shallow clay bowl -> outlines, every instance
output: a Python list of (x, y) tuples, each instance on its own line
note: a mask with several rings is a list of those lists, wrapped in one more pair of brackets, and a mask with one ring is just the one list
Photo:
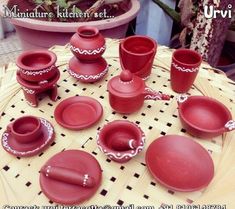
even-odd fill
[(21, 78), (27, 81), (34, 82), (38, 82), (48, 80), (55, 76), (58, 70), (56, 66), (55, 65), (57, 59), (56, 55), (52, 52), (47, 50), (35, 50), (31, 51), (27, 51), (22, 53), (17, 59), (16, 63), (19, 68), (19, 73)]
[[(128, 161), (140, 152), (143, 148), (145, 140), (145, 136), (141, 129), (135, 124), (131, 122), (123, 120), (116, 120), (107, 124), (98, 132), (97, 139), (97, 143), (100, 150), (110, 159), (120, 163), (123, 163)], [(128, 147), (124, 148), (125, 144), (123, 143), (133, 141), (135, 142), (135, 147), (133, 148)], [(121, 147), (122, 145), (123, 149)]]
[(192, 139), (184, 136), (176, 135), (167, 135), (159, 138), (153, 141), (149, 146), (146, 152), (145, 158), (147, 167), (155, 179), (161, 184), (172, 190), (184, 192), (190, 192), (194, 191), (199, 190), (207, 186), (211, 181), (214, 175), (214, 165), (212, 160), (208, 152), (201, 145), (197, 143)]
[(235, 121), (232, 120), (232, 117), (230, 112), (225, 105), (214, 99), (204, 96), (193, 96), (189, 97), (181, 95), (178, 99), (179, 110), (178, 109), (181, 122), (183, 126), (187, 131), (189, 133), (197, 137), (204, 138), (210, 138), (218, 136), (225, 132), (233, 130), (235, 127)]

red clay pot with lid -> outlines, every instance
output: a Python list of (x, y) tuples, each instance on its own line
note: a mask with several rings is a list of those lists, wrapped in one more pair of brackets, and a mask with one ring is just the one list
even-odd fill
[(106, 48), (105, 45), (105, 41), (104, 37), (100, 34), (98, 29), (96, 27), (88, 26), (82, 26), (78, 28), (76, 33), (74, 34), (70, 40), (70, 48), (72, 52), (78, 59), (85, 60), (94, 60), (102, 56)]
[(17, 59), (16, 63), (19, 68), (19, 73), (21, 78), (27, 81), (34, 82), (39, 82), (51, 79), (55, 76), (58, 70), (55, 64), (57, 60), (57, 59), (56, 55), (52, 52), (47, 50), (36, 50), (32, 51), (27, 51), (22, 53)]
[(109, 100), (109, 102), (112, 108), (116, 111), (120, 113), (129, 114), (134, 112), (138, 110), (143, 106), (144, 100), (169, 100), (170, 98), (168, 95), (162, 94), (153, 90), (145, 85), (145, 82), (139, 77), (133, 74), (129, 71), (127, 70), (123, 70), (120, 75), (113, 78), (108, 82)]

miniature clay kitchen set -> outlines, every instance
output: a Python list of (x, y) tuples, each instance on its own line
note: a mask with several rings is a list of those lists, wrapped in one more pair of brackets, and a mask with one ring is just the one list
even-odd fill
[[(214, 173), (214, 163), (208, 151), (199, 142), (203, 140), (210, 140), (227, 132), (235, 129), (235, 123), (229, 110), (225, 105), (218, 101), (206, 96), (187, 94), (197, 76), (202, 60), (201, 56), (197, 52), (190, 50), (176, 50), (173, 54), (169, 77), (172, 89), (179, 94), (176, 100), (169, 95), (152, 89), (146, 84), (151, 77), (154, 59), (157, 55), (157, 42), (146, 36), (134, 36), (121, 40), (119, 46), (120, 68), (117, 75), (106, 81), (107, 85), (109, 108), (104, 108), (102, 102), (91, 96), (82, 96), (78, 95), (69, 97), (58, 102), (54, 110), (54, 118), (50, 121), (41, 117), (27, 115), (18, 118), (7, 125), (1, 139), (3, 148), (10, 154), (17, 157), (31, 157), (53, 149), (52, 143), (57, 140), (57, 133), (52, 124), (56, 124), (60, 127), (79, 137), (79, 132), (84, 133), (101, 121), (104, 114), (113, 114), (121, 115), (123, 119), (102, 122), (102, 126), (96, 132), (96, 145), (102, 153), (102, 158), (129, 166), (135, 158), (145, 159), (147, 172), (163, 187), (175, 191), (188, 192), (197, 191), (207, 187), (213, 179)], [(59, 69), (56, 62), (58, 58), (52, 51), (46, 50), (25, 51), (17, 59), (18, 70), (15, 77), (22, 88), (24, 95), (24, 99), (32, 108), (39, 108), (48, 95), (52, 103), (57, 101), (60, 92), (57, 83), (62, 73), (67, 73), (74, 79), (86, 84), (88, 90), (96, 82), (103, 83), (109, 71), (109, 64), (103, 56), (107, 46), (104, 38), (95, 27), (81, 26), (72, 37), (69, 46), (72, 53), (66, 72)], [(70, 149), (55, 154), (45, 161), (40, 170), (40, 177), (38, 182), (44, 195), (50, 200), (56, 203), (68, 205), (79, 204), (95, 196), (101, 184), (105, 184), (102, 176), (107, 175), (103, 171), (101, 162), (88, 152), (78, 149)], [(188, 137), (172, 134), (161, 136), (156, 132), (155, 140), (149, 143), (148, 138), (141, 126), (136, 123), (134, 118), (126, 120), (126, 115), (130, 116), (142, 109), (144, 105), (148, 105), (156, 103), (165, 103), (171, 100), (178, 104), (179, 119), (182, 125), (188, 133)], [(42, 94), (45, 96), (40, 100)]]

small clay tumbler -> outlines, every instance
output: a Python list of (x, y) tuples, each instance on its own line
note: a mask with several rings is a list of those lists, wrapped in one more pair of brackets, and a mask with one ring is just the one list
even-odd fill
[(12, 135), (19, 143), (29, 143), (33, 141), (38, 139), (41, 134), (41, 124), (40, 120), (36, 117), (32, 116), (25, 116), (19, 118), (10, 124), (8, 125), (7, 129)]
[(144, 80), (148, 78), (150, 76), (153, 63), (156, 53), (157, 49), (157, 45), (156, 41), (151, 38), (147, 36), (135, 35), (136, 36), (131, 36), (125, 39), (120, 43), (119, 48), (119, 53), (121, 66), (123, 70), (128, 70), (140, 77)]
[(173, 54), (172, 59), (170, 76), (171, 80), (171, 86), (174, 91), (178, 93), (186, 93), (190, 89), (194, 82), (199, 70), (202, 60), (202, 58), (200, 54), (193, 50), (187, 49), (177, 49)]

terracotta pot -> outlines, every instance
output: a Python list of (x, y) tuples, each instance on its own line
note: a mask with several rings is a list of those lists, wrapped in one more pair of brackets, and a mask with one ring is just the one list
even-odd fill
[(127, 38), (122, 41), (119, 46), (119, 53), (121, 65), (123, 70), (128, 70), (145, 80), (146, 79), (150, 76), (153, 63), (157, 50), (157, 45), (156, 41), (149, 37), (145, 36), (136, 35)]
[(153, 90), (145, 85), (145, 82), (139, 77), (133, 74), (129, 71), (127, 70), (123, 70), (120, 76), (117, 76), (111, 79), (108, 83), (109, 98), (109, 102), (112, 108), (116, 111), (120, 113), (129, 114), (134, 112), (138, 110), (143, 106), (144, 100), (169, 100), (170, 98), (168, 95), (162, 94)]
[[(71, 37), (76, 31), (79, 26), (93, 26), (98, 28), (105, 37), (116, 38), (124, 38), (126, 34), (129, 22), (135, 18), (140, 8), (140, 4), (138, 0), (130, 0), (129, 10), (124, 14), (114, 18), (96, 21), (86, 22), (71, 22), (67, 23), (63, 22), (57, 22), (41, 21), (36, 19), (24, 18), (13, 18), (9, 19), (16, 29), (18, 35), (22, 44), (23, 49), (25, 50), (43, 48), (49, 48), (55, 45), (64, 45), (68, 43)], [(4, 14), (3, 5), (7, 4), (7, 0), (3, 0), (0, 4), (0, 14), (2, 15)]]
[(143, 150), (143, 148), (145, 141), (145, 136), (142, 130), (135, 124), (131, 122), (123, 120), (117, 120), (111, 122), (107, 124), (98, 132), (97, 137), (97, 143), (100, 150), (112, 160), (117, 161), (115, 162), (123, 163), (128, 161), (135, 156), (141, 151)]
[(69, 62), (69, 64), (68, 73), (75, 78), (82, 82), (86, 83), (95, 82), (100, 80), (107, 74), (108, 70), (108, 66), (106, 60), (103, 58), (102, 57), (97, 59), (93, 62), (85, 61), (81, 61), (79, 60), (75, 57), (73, 57)]
[(171, 69), (170, 75), (171, 81), (171, 86), (174, 91), (180, 93), (185, 93), (190, 89), (194, 82), (199, 70), (202, 60), (202, 58), (200, 54), (193, 50), (187, 49), (179, 49), (174, 51), (172, 58)]
[(12, 123), (7, 126), (7, 131), (10, 132), (11, 132), (12, 137), (13, 137), (20, 143), (28, 143), (38, 139), (41, 134), (41, 123), (39, 119), (33, 116), (25, 116), (19, 118)]
[(180, 95), (177, 100), (178, 100), (179, 109), (178, 109), (181, 122), (183, 126), (187, 131), (188, 133), (197, 137), (209, 139), (220, 135), (226, 132), (231, 131), (235, 129), (235, 122), (232, 118), (231, 114), (225, 105), (214, 99), (204, 96), (194, 96), (188, 97), (185, 95)]
[(104, 52), (106, 48), (105, 44), (105, 40), (103, 36), (99, 33), (99, 31), (96, 27), (86, 26), (82, 26), (78, 28), (76, 33), (74, 34), (70, 40), (70, 48), (72, 52), (78, 59), (83, 60), (94, 60), (101, 57)]
[(55, 76), (58, 70), (56, 66), (55, 65), (57, 59), (56, 55), (52, 52), (47, 50), (35, 50), (33, 51), (27, 51), (22, 53), (17, 59), (16, 63), (19, 68), (19, 71), (21, 78), (27, 81), (34, 82), (44, 82), (50, 79), (54, 76)]

